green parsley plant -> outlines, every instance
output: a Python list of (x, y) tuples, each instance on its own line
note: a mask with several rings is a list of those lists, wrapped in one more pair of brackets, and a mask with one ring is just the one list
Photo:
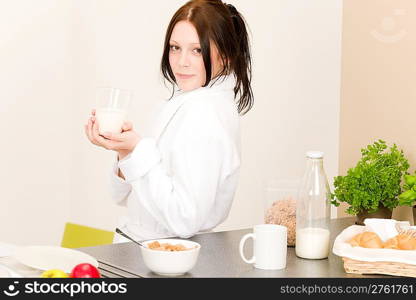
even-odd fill
[(398, 197), (401, 193), (401, 179), (410, 166), (402, 151), (397, 148), (396, 144), (388, 149), (385, 141), (379, 140), (361, 150), (362, 157), (358, 162), (356, 166), (348, 170), (347, 175), (334, 177), (334, 192), (332, 195), (332, 204), (338, 207), (342, 201), (350, 205), (346, 212), (352, 215), (356, 215), (361, 212), (373, 213), (381, 207), (385, 207), (391, 210), (400, 205)]

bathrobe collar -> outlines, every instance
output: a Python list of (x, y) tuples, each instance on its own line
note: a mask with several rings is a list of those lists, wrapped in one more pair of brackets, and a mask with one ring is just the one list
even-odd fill
[(233, 91), (236, 81), (234, 74), (226, 76), (222, 76), (217, 79), (213, 80), (207, 87), (203, 87), (187, 92), (179, 91), (175, 92), (175, 94), (172, 98), (167, 100), (164, 108), (159, 115), (152, 134), (153, 138), (157, 141), (161, 136), (175, 115), (177, 113), (184, 103), (193, 98), (202, 96), (208, 92), (221, 91)]

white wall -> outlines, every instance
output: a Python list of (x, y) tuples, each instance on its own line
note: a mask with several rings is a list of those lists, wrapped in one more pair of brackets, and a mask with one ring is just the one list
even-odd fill
[(7, 242), (22, 243), (47, 243), (56, 242), (63, 229), (63, 222), (69, 218), (69, 209), (72, 189), (69, 168), (72, 164), (71, 155), (73, 148), (71, 133), (72, 120), (70, 115), (73, 98), (72, 93), (74, 89), (72, 80), (71, 25), (72, 14), (70, 1), (56, 1), (52, 0), (30, 1), (0, 1), (0, 126), (2, 134), (0, 153), (1, 161), (0, 186), (0, 240)]
[[(159, 69), (165, 30), (172, 15), (185, 1), (176, 0), (147, 2), (132, 0), (53, 0), (27, 1), (2, 2), (0, 9), (0, 76), (3, 90), (0, 105), (2, 130), (7, 134), (1, 152), (3, 171), (1, 177), (1, 219), (0, 240), (21, 244), (60, 244), (64, 222), (68, 221), (111, 230), (125, 210), (110, 203), (107, 184), (108, 176), (115, 154), (91, 145), (84, 136), (83, 127), (94, 104), (95, 87), (109, 85), (134, 90), (137, 96), (130, 115), (138, 131), (145, 131), (153, 108), (170, 93), (162, 84)], [(262, 222), (263, 206), (263, 181), (275, 178), (297, 178), (304, 172), (304, 153), (311, 149), (320, 149), (327, 153), (325, 165), (331, 183), (338, 170), (339, 92), (342, 0), (322, 0), (313, 2), (305, 0), (263, 0), (259, 3), (247, 0), (230, 1), (244, 14), (251, 29), (253, 46), (255, 108), (243, 118), (243, 162), (240, 183), (231, 213), (226, 222), (216, 229), (223, 230), (246, 227)]]

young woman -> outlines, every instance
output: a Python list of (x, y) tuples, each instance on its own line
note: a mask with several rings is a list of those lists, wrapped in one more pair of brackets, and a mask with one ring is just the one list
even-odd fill
[[(140, 240), (178, 236), (186, 239), (197, 233), (211, 230), (225, 220), (230, 210), (238, 181), (240, 162), (240, 117), (250, 110), (253, 104), (253, 96), (251, 88), (251, 59), (248, 35), (244, 20), (235, 7), (218, 0), (192, 0), (180, 8), (173, 17), (167, 30), (161, 66), (163, 77), (173, 85), (173, 93), (154, 122), (152, 134), (142, 138), (135, 130), (130, 122), (124, 123), (122, 134), (105, 134), (101, 137), (98, 132), (99, 125), (93, 114), (85, 128), (87, 136), (93, 144), (118, 153), (118, 158), (111, 173), (112, 198), (117, 203), (128, 207), (128, 215), (121, 220), (119, 226), (134, 238)], [(116, 236), (115, 242), (127, 241), (120, 236)]]

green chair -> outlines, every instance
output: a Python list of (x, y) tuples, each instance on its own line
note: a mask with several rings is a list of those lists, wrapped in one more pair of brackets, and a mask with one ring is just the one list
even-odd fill
[(61, 246), (67, 248), (76, 248), (89, 247), (102, 245), (113, 244), (114, 232), (104, 230), (86, 226), (70, 223), (66, 223), (62, 240)]

